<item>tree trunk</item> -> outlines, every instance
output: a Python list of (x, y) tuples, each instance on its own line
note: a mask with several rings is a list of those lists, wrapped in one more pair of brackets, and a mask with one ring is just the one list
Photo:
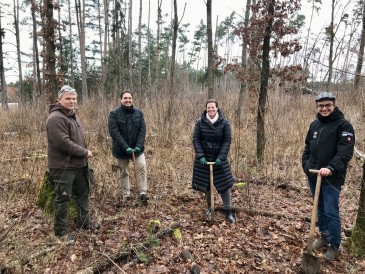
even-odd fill
[(19, 78), (19, 82), (21, 101), (22, 105), (25, 105), (26, 101), (26, 96), (23, 83), (22, 74), (22, 66), (20, 50), (20, 41), (19, 22), (19, 1), (17, 0), (18, 1), (13, 0), (14, 8), (14, 21), (16, 40), (17, 56), (18, 68)]
[(351, 252), (356, 256), (364, 256), (365, 254), (365, 161), (363, 164), (363, 173), (361, 183), (361, 188), (359, 202), (359, 206), (356, 220), (354, 228), (353, 228), (351, 237), (349, 241)]
[(33, 32), (32, 39), (33, 37), (33, 52), (34, 58), (33, 56), (34, 64), (34, 72), (35, 84), (33, 88), (33, 101), (34, 101), (40, 97), (42, 93), (42, 86), (40, 68), (39, 53), (38, 46), (37, 23), (36, 16), (37, 6), (35, 0), (32, 0), (31, 12), (32, 16)]
[[(2, 17), (0, 15), (0, 64), (1, 82), (1, 101), (2, 107), (4, 110), (8, 110), (8, 101), (6, 88), (5, 73), (4, 63), (3, 56), (3, 37), (5, 36), (5, 32), (1, 25), (1, 19)], [(0, 8), (0, 13), (1, 15), (1, 6)]]
[(70, 58), (70, 85), (73, 87), (75, 87), (75, 81), (74, 70), (73, 45), (72, 30), (72, 26), (71, 21), (72, 23), (71, 10), (71, 1), (69, 1), (68, 4), (68, 14), (70, 25), (69, 33), (70, 37)]
[(82, 102), (87, 102), (88, 100), (87, 78), (86, 64), (85, 47), (85, 0), (82, 1), (82, 6), (80, 0), (76, 0), (76, 15), (78, 28), (79, 40), (80, 50), (81, 62), (82, 84)]
[[(243, 104), (244, 94), (246, 90), (246, 79), (242, 79), (240, 84), (240, 88), (238, 102), (236, 110), (236, 124), (240, 130), (241, 115), (242, 109)], [(243, 39), (242, 50), (241, 55), (242, 61), (241, 63), (241, 67), (245, 72), (247, 68), (247, 42)], [(244, 22), (244, 27), (246, 28), (248, 27), (250, 12), (251, 0), (247, 0), (246, 2), (246, 6)]]
[(162, 18), (161, 12), (162, 14), (161, 10), (162, 0), (158, 0), (158, 4), (157, 21), (157, 36), (156, 47), (156, 51), (155, 70), (155, 79), (157, 86), (159, 82), (159, 74), (160, 68), (159, 68), (160, 50), (160, 40), (161, 16)]
[(142, 19), (142, 0), (140, 0), (139, 16), (138, 29), (138, 73), (137, 71), (138, 77), (138, 91), (141, 95), (142, 91), (142, 40), (141, 42), (142, 35), (141, 31)]
[(174, 71), (175, 67), (176, 51), (176, 45), (178, 28), (178, 24), (177, 5), (176, 0), (174, 0), (174, 9), (173, 30), (172, 49), (172, 53), (170, 67), (169, 91), (170, 96), (169, 97), (168, 106), (165, 118), (165, 125), (168, 129), (167, 136), (166, 136), (167, 141), (171, 140), (172, 130), (172, 126), (173, 108), (175, 95), (174, 82)]
[(268, 82), (269, 78), (270, 66), (270, 41), (272, 30), (273, 21), (274, 13), (274, 8), (275, 0), (271, 0), (268, 5), (268, 21), (265, 30), (265, 34), (263, 42), (262, 55), (261, 83), (260, 86), (258, 106), (257, 115), (257, 142), (256, 157), (259, 163), (262, 163), (263, 158), (265, 149), (266, 138), (265, 135), (265, 123), (266, 103)]
[(334, 38), (334, 14), (335, 4), (335, 0), (332, 0), (331, 11), (331, 22), (329, 27), (327, 30), (329, 36), (330, 42), (329, 57), (328, 64), (329, 62), (328, 71), (327, 90), (328, 90), (332, 79), (333, 69), (333, 56)]
[(208, 98), (214, 98), (213, 79), (212, 71), (213, 69), (213, 51), (212, 30), (212, 12), (211, 14), (212, 8), (212, 0), (207, 0), (206, 4), (207, 10), (207, 31), (208, 51), (208, 59), (207, 76), (208, 94)]
[(365, 0), (363, 4), (362, 23), (362, 29), (360, 43), (360, 47), (359, 52), (356, 69), (354, 81), (354, 88), (357, 89), (359, 88), (360, 77), (361, 75), (361, 71), (363, 63), (364, 55), (365, 37)]
[(133, 90), (132, 69), (132, 27), (132, 4), (133, 0), (129, 0), (129, 7), (128, 26), (128, 83), (129, 89)]
[(49, 102), (54, 102), (57, 97), (58, 93), (57, 85), (56, 72), (56, 53), (55, 40), (56, 42), (55, 31), (58, 23), (54, 20), (53, 15), (54, 6), (52, 0), (43, 0), (44, 5), (43, 6), (44, 12), (42, 13), (44, 17), (43, 24), (43, 32), (46, 50), (43, 58), (44, 70), (45, 92)]

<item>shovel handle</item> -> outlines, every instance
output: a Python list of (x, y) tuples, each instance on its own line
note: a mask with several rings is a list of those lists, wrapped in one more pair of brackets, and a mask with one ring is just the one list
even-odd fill
[(216, 163), (214, 162), (207, 162), (207, 165), (209, 165), (210, 175), (210, 201), (211, 215), (213, 222), (214, 220), (214, 184), (213, 169), (213, 165)]
[(317, 177), (316, 184), (315, 192), (313, 201), (313, 205), (311, 217), (310, 232), (309, 231), (308, 247), (307, 252), (308, 254), (312, 253), (312, 245), (314, 241), (314, 237), (316, 221), (316, 217), (318, 206), (318, 201), (320, 192), (321, 184), (322, 177), (318, 170), (312, 169), (308, 170), (312, 173), (317, 173)]
[(207, 162), (207, 165), (214, 165), (216, 163), (214, 162)]

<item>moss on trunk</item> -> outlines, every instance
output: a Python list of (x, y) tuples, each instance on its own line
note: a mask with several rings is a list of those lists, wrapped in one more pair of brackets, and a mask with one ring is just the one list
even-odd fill
[[(49, 173), (47, 169), (44, 176), (39, 189), (36, 201), (36, 205), (43, 210), (44, 213), (53, 218), (54, 212), (54, 202), (55, 196), (54, 189), (54, 185), (49, 178)], [(76, 204), (75, 206), (74, 200), (71, 200), (68, 211), (68, 216), (72, 218), (76, 216)]]

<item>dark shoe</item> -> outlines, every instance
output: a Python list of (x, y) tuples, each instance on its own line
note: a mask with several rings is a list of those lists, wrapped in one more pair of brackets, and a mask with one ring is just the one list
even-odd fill
[(65, 242), (75, 242), (76, 240), (76, 236), (72, 234), (66, 234), (62, 235), (56, 235), (59, 239)]
[(139, 197), (138, 201), (140, 204), (147, 205), (147, 203), (149, 199), (150, 198), (146, 195), (148, 194), (141, 194)]
[(312, 250), (318, 250), (323, 248), (327, 246), (328, 245), (326, 237), (324, 234), (323, 235), (322, 233), (320, 238), (315, 240), (312, 245)]
[(329, 246), (325, 255), (324, 254), (324, 259), (331, 262), (335, 260), (339, 254), (339, 250), (331, 246)]
[(236, 223), (235, 213), (231, 210), (226, 210), (226, 217), (230, 224), (231, 223), (233, 224)]

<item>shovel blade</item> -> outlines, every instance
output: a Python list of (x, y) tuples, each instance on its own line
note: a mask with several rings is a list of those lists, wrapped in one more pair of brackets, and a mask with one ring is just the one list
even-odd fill
[(320, 259), (311, 254), (305, 253), (303, 253), (302, 264), (302, 269), (305, 274), (315, 274), (319, 273), (320, 269)]

